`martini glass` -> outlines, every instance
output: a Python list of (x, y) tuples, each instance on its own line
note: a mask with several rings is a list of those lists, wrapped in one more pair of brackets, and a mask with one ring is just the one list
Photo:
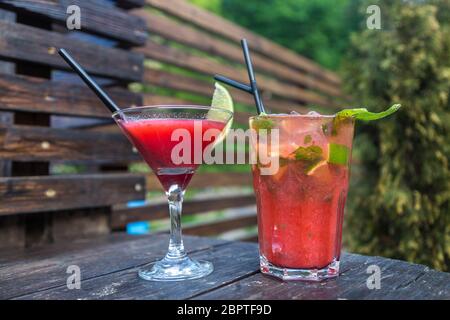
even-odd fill
[(222, 138), (222, 132), (232, 117), (232, 113), (226, 110), (201, 106), (177, 106), (155, 106), (137, 107), (120, 110), (113, 114), (114, 119), (125, 134), (138, 150), (159, 180), (165, 191), (168, 199), (171, 226), (168, 252), (162, 260), (144, 266), (139, 272), (140, 277), (146, 280), (161, 281), (174, 281), (194, 279), (206, 276), (213, 271), (213, 266), (210, 262), (193, 260), (186, 253), (182, 238), (181, 221), (182, 203), (185, 190), (197, 168), (201, 164), (203, 157), (203, 152), (208, 145), (213, 144)]

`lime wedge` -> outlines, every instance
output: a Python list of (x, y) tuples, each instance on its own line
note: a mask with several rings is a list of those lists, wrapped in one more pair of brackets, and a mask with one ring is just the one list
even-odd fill
[(315, 164), (308, 167), (306, 171), (306, 175), (313, 175), (316, 171), (318, 169), (323, 166), (328, 164), (328, 162), (324, 160), (321, 160)]
[[(347, 146), (339, 144), (333, 143), (328, 143), (328, 159), (321, 158), (321, 154), (314, 158), (308, 160), (314, 160), (309, 162), (309, 165), (306, 167), (305, 172), (308, 175), (312, 175), (321, 167), (329, 164), (342, 165), (347, 166), (349, 161), (350, 155), (350, 150)], [(297, 151), (297, 160), (301, 160), (308, 159), (304, 156), (299, 158), (299, 154)]]
[[(219, 109), (224, 109), (234, 113), (234, 106), (232, 98), (230, 94), (226, 88), (220, 84), (216, 82), (215, 85), (215, 89), (212, 100), (211, 107)], [(230, 120), (224, 129), (220, 137), (217, 138), (215, 144), (220, 143), (227, 135), (232, 125), (233, 119)], [(217, 110), (211, 109), (208, 113), (208, 118), (214, 118)]]
[(349, 160), (349, 149), (347, 146), (339, 144), (333, 143), (328, 144), (329, 149), (328, 158), (328, 162), (332, 164), (343, 165), (347, 165)]
[(299, 147), (294, 151), (295, 159), (301, 161), (305, 164), (304, 171), (306, 175), (312, 175), (317, 168), (327, 163), (324, 157), (322, 148), (315, 145), (305, 147)]

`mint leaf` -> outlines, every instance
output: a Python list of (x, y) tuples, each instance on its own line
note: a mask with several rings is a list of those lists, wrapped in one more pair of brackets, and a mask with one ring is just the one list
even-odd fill
[(275, 127), (273, 120), (269, 119), (266, 114), (262, 113), (252, 121), (252, 128), (256, 130), (264, 129), (269, 130)]
[(303, 147), (298, 147), (294, 152), (296, 161), (297, 160), (303, 162), (304, 166), (304, 173), (307, 174), (319, 163), (324, 160), (323, 155), (323, 150), (319, 146), (311, 145), (313, 146)]
[(377, 120), (388, 116), (394, 113), (400, 109), (401, 105), (399, 104), (394, 104), (388, 109), (384, 111), (378, 113), (370, 112), (365, 108), (345, 109), (341, 111), (336, 114), (336, 118), (347, 118), (351, 117), (358, 120), (368, 121)]
[(312, 145), (314, 146), (303, 147), (299, 147), (294, 151), (296, 160), (302, 160), (309, 161), (322, 160), (323, 156), (323, 149), (318, 146)]

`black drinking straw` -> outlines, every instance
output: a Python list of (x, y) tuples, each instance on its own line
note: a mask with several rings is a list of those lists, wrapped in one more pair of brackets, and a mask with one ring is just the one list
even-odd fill
[(255, 104), (256, 105), (258, 114), (265, 113), (265, 109), (261, 97), (260, 97), (254, 73), (247, 42), (246, 39), (242, 39), (241, 42), (242, 47), (247, 69), (250, 82), (250, 86), (228, 78), (220, 75), (215, 75), (214, 78), (216, 80), (224, 83), (251, 94), (254, 96)]
[(61, 48), (57, 51), (62, 57), (72, 68), (81, 78), (89, 87), (101, 100), (106, 106), (112, 112), (120, 111), (120, 109), (112, 100), (101, 88), (84, 70), (70, 55), (66, 50)]

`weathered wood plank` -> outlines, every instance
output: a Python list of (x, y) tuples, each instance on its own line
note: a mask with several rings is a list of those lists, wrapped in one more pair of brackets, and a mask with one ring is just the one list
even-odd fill
[[(144, 9), (136, 11), (139, 16), (146, 20), (150, 34), (157, 34), (163, 37), (204, 51), (213, 55), (221, 56), (239, 63), (243, 63), (242, 50), (237, 44), (233, 45), (192, 27), (169, 18)], [(328, 95), (342, 97), (342, 93), (336, 85), (326, 83), (309, 74), (305, 74), (261, 55), (257, 53), (252, 54), (252, 59), (256, 70), (264, 71), (268, 74), (293, 83), (298, 84), (307, 88), (316, 89)]]
[[(284, 282), (261, 274), (257, 274), (196, 298), (201, 299), (371, 299), (375, 298), (390, 299), (450, 299), (450, 274), (438, 272), (441, 283), (436, 289), (430, 285), (426, 286), (421, 286), (419, 290), (400, 289), (407, 288), (412, 284), (421, 285), (416, 279), (424, 277), (423, 273), (433, 272), (424, 266), (416, 265), (401, 261), (375, 257), (370, 257), (353, 254), (344, 254), (342, 260), (342, 271), (339, 278), (319, 283), (309, 282)], [(379, 266), (381, 270), (381, 289), (368, 289), (367, 284), (367, 279), (372, 274), (367, 272), (367, 267), (373, 265)]]
[(145, 23), (142, 19), (116, 7), (108, 5), (108, 2), (103, 0), (93, 0), (89, 1), (81, 0), (60, 0), (40, 1), (18, 0), (3, 0), (0, 4), (2, 7), (20, 12), (35, 13), (49, 18), (65, 26), (68, 15), (66, 12), (69, 5), (76, 5), (80, 7), (81, 15), (81, 30), (90, 32), (122, 41), (126, 43), (137, 45), (144, 45), (146, 38)]
[[(210, 82), (200, 80), (185, 76), (171, 73), (164, 71), (146, 68), (144, 74), (144, 83), (171, 89), (185, 91), (203, 96), (211, 99), (214, 90), (212, 81)], [(268, 108), (274, 111), (283, 112), (289, 112), (293, 110), (300, 112), (305, 112), (307, 109), (298, 102), (294, 102), (287, 99), (278, 98), (266, 93), (264, 97), (264, 101)], [(234, 101), (252, 106), (254, 105), (254, 100), (252, 96), (237, 89), (229, 87), (229, 89)], [(244, 123), (248, 123), (248, 119)], [(170, 100), (167, 100), (170, 105)]]
[(0, 178), (0, 215), (49, 211), (80, 208), (105, 206), (128, 201), (142, 199), (144, 198), (145, 180), (143, 176), (131, 174), (104, 174), (102, 175), (79, 175), (57, 176), (23, 177)]
[[(168, 234), (134, 237), (127, 236), (128, 240), (112, 241), (99, 241), (99, 244), (94, 238), (88, 241), (78, 242), (77, 246), (61, 244), (50, 245), (54, 250), (47, 249), (41, 254), (34, 253), (28, 260), (24, 250), (24, 259), (17, 263), (8, 264), (0, 269), (0, 279), (2, 286), (0, 293), (0, 299), (9, 299), (56, 287), (59, 291), (66, 287), (67, 277), (70, 276), (66, 272), (69, 265), (76, 265), (80, 267), (82, 282), (82, 287), (81, 291), (85, 292), (89, 285), (89, 279), (104, 279), (109, 274), (119, 275), (122, 270), (131, 270), (130, 274), (137, 280), (136, 269), (131, 269), (162, 258), (166, 252), (168, 243)], [(186, 249), (190, 252), (195, 252), (226, 243), (225, 241), (192, 237), (185, 237)], [(92, 290), (89, 294), (93, 299), (101, 297), (101, 286), (100, 291)], [(54, 299), (67, 299), (63, 295), (55, 294)], [(29, 295), (22, 298), (31, 298)], [(40, 294), (45, 294), (45, 290)]]
[(74, 210), (66, 210), (52, 214), (51, 219), (51, 240), (56, 243), (64, 241), (72, 241), (76, 239), (82, 238), (97, 237), (103, 235), (107, 235), (111, 233), (110, 221), (111, 207), (107, 206), (108, 207), (102, 207)]
[(143, 57), (139, 54), (122, 50), (115, 48), (109, 48), (83, 41), (67, 38), (62, 34), (16, 23), (0, 21), (0, 56), (15, 61), (28, 61), (66, 70), (71, 69), (57, 53), (57, 48), (66, 48), (88, 72), (94, 75), (105, 76), (128, 81), (140, 81), (142, 76), (143, 66)]
[[(12, 111), (38, 112), (65, 115), (92, 117), (110, 118), (111, 114), (104, 106), (90, 89), (83, 84), (79, 85), (24, 76), (10, 75), (2, 75), (0, 78), (0, 109)], [(105, 89), (111, 96), (114, 101), (120, 106), (127, 107), (133, 105), (142, 105), (142, 97), (138, 94), (132, 93), (124, 89), (117, 88)]]
[[(0, 249), (5, 248), (20, 248), (25, 246), (26, 239), (25, 234), (25, 221), (24, 217), (15, 215), (17, 216), (0, 216)], [(0, 277), (0, 287), (2, 281)]]
[[(0, 160), (0, 176), (10, 176), (11, 174), (12, 168), (12, 164), (10, 160), (6, 160)], [(14, 118), (14, 117), (13, 113), (9, 112), (0, 112), (0, 126), (11, 126), (13, 122)]]
[[(252, 186), (252, 177), (250, 172), (221, 172), (209, 173), (205, 172), (195, 174), (189, 184), (189, 188), (206, 188), (240, 186)], [(154, 174), (148, 174), (147, 177), (147, 186), (148, 190), (154, 191), (161, 190), (159, 182)]]
[(5, 159), (19, 161), (29, 161), (74, 160), (123, 162), (140, 160), (141, 159), (137, 152), (123, 134), (119, 133), (115, 134), (74, 130), (60, 129), (31, 126), (0, 126), (0, 159)]
[(7, 267), (12, 267), (17, 265), (26, 264), (33, 261), (47, 259), (59, 254), (70, 255), (74, 254), (79, 251), (85, 250), (89, 244), (89, 246), (94, 247), (93, 242), (95, 242), (95, 246), (102, 247), (102, 246), (120, 242), (123, 246), (129, 241), (137, 240), (137, 238), (121, 232), (116, 232), (109, 235), (104, 235), (93, 238), (76, 239), (73, 241), (69, 241), (28, 248), (23, 247), (21, 248), (7, 248), (1, 249), (0, 261), (2, 268)]
[[(157, 260), (166, 252), (168, 235), (154, 235), (134, 238), (127, 236), (117, 235), (112, 237), (89, 240), (78, 240), (73, 243), (52, 245), (33, 249), (9, 251), (2, 251), (0, 255), (0, 279), (2, 286), (0, 293), (0, 299), (193, 299), (368, 299), (450, 299), (450, 274), (432, 270), (426, 267), (396, 260), (350, 254), (344, 254), (340, 277), (320, 283), (309, 282), (281, 281), (259, 273), (257, 245), (248, 243), (233, 243), (205, 238), (185, 237), (186, 246), (193, 257), (213, 262), (215, 269), (214, 274), (201, 279), (190, 281), (188, 286), (183, 282), (150, 282), (139, 279), (136, 275), (137, 269), (146, 263)], [(69, 290), (66, 285), (68, 274), (66, 273), (68, 265), (79, 265), (82, 281), (80, 290)], [(375, 264), (381, 268), (381, 289), (369, 289), (366, 284), (369, 275), (366, 268)]]
[(151, 94), (144, 94), (142, 95), (143, 99), (143, 104), (141, 104), (146, 106), (157, 105), (186, 105), (193, 104), (193, 102), (185, 99), (175, 98), (177, 97), (166, 96)]
[[(242, 195), (233, 194), (228, 196), (206, 197), (201, 197), (184, 201), (183, 206), (183, 215), (199, 214), (213, 210), (219, 210), (250, 205), (255, 203), (254, 194)], [(113, 210), (111, 218), (111, 227), (114, 229), (120, 229), (125, 227), (127, 223), (136, 221), (151, 220), (164, 219), (169, 217), (168, 209), (168, 205), (166, 201), (160, 201), (141, 207), (128, 208), (120, 207)], [(200, 230), (200, 231), (204, 230), (203, 226)], [(193, 232), (190, 234), (198, 234)]]
[[(0, 61), (0, 73), (3, 75), (11, 74), (15, 73), (15, 64), (11, 62)], [(11, 161), (0, 161), (0, 176), (11, 176), (12, 165)], [(5, 124), (10, 125), (14, 122), (14, 114), (10, 112), (4, 112), (0, 111), (0, 124), (5, 125)], [(12, 12), (6, 10), (0, 9), (0, 20), (14, 22), (16, 18), (16, 14)], [(6, 228), (0, 230), (0, 233), (4, 233), (9, 231), (8, 228), (15, 228), (11, 224), (12, 219), (9, 219), (9, 221), (4, 220), (1, 223), (5, 222)], [(3, 244), (14, 244), (14, 237), (5, 237), (4, 241), (0, 241)], [(23, 237), (18, 237), (16, 243), (22, 243)], [(22, 232), (17, 232), (17, 234), (24, 233)], [(5, 241), (8, 239), (13, 241)], [(23, 223), (21, 227), (23, 230)], [(13, 231), (12, 235), (15, 233)], [(1, 91), (0, 94), (1, 97)]]
[[(38, 246), (51, 242), (50, 218), (50, 214), (46, 212), (34, 215), (27, 215), (23, 216), (25, 229), (25, 246)], [(41, 161), (39, 162), (12, 162), (12, 176), (43, 176), (49, 174), (49, 163), (45, 161)], [(35, 126), (49, 127), (51, 124), (51, 120), (49, 114), (37, 113), (15, 112), (14, 115), (14, 124), (30, 125)], [(27, 74), (31, 74), (36, 77), (48, 77), (50, 69), (46, 66), (27, 65), (21, 62), (16, 64), (16, 71), (20, 71), (22, 72), (26, 70)]]
[(321, 67), (314, 62), (274, 43), (214, 14), (181, 0), (146, 0), (146, 3), (153, 7), (179, 18), (194, 24), (199, 27), (227, 38), (236, 42), (243, 38), (247, 39), (252, 50), (273, 58), (288, 65), (313, 74), (331, 83), (340, 84), (341, 81), (337, 75)]
[[(258, 268), (257, 259), (258, 254), (255, 245), (246, 243), (230, 243), (216, 246), (191, 254), (193, 258), (211, 261), (215, 267), (215, 271), (209, 276), (199, 279), (190, 281), (188, 286), (183, 282), (158, 282), (144, 281), (137, 276), (137, 268), (129, 269), (82, 281), (81, 290), (69, 290), (65, 285), (55, 288), (20, 297), (20, 299), (140, 299), (186, 299), (216, 287), (225, 285), (257, 272)], [(140, 256), (142, 252), (150, 252), (141, 246), (139, 254), (134, 248), (125, 248), (134, 252), (134, 256)], [(160, 257), (160, 251), (155, 255)], [(203, 241), (210, 242), (210, 238)], [(151, 252), (153, 258), (155, 253)], [(115, 258), (124, 260), (119, 257)]]
[(128, 9), (133, 8), (140, 7), (144, 6), (145, 2), (145, 0), (117, 0), (117, 2), (116, 2), (119, 7), (122, 7)]
[[(240, 69), (221, 63), (215, 61), (206, 57), (199, 56), (171, 47), (160, 44), (149, 38), (145, 46), (136, 50), (142, 53), (148, 58), (160, 61), (198, 72), (211, 76), (215, 74), (220, 74), (244, 82), (248, 82), (248, 75), (246, 70), (242, 68)], [(273, 94), (288, 99), (304, 103), (308, 103), (328, 107), (334, 106), (331, 100), (314, 92), (303, 89), (297, 86), (291, 85), (286, 83), (282, 83), (277, 80), (261, 76), (258, 76), (258, 84), (264, 94)]]
[(216, 236), (220, 234), (228, 231), (251, 226), (256, 226), (257, 222), (256, 213), (255, 209), (254, 214), (250, 215), (247, 214), (242, 216), (222, 219), (216, 221), (212, 221), (207, 223), (203, 223), (191, 226), (185, 226), (183, 229), (183, 233), (188, 235), (209, 236)]

